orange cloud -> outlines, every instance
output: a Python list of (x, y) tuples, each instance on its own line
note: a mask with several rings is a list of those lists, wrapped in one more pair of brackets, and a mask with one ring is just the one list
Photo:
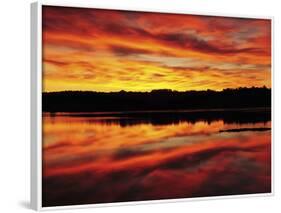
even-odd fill
[(43, 6), (43, 74), (44, 91), (79, 90), (112, 91), (126, 90), (135, 91), (147, 91), (164, 88), (179, 90), (221, 89), (248, 86), (264, 86), (271, 87), (271, 20), (234, 18), (172, 14), (77, 8)]

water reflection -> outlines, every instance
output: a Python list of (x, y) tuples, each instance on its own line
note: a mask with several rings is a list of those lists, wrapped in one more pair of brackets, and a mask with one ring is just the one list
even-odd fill
[[(165, 120), (159, 115), (154, 118), (124, 114), (118, 117), (106, 115), (101, 116), (69, 114), (51, 116), (46, 113), (43, 118), (43, 136), (44, 140), (43, 151), (43, 206), (66, 205), (128, 201), (222, 195), (270, 192), (271, 186), (271, 147), (270, 117), (260, 116), (254, 119), (238, 117), (229, 121), (228, 116), (222, 117), (216, 116), (210, 120), (208, 116), (196, 119), (189, 115), (183, 116), (177, 115)], [(223, 130), (243, 129), (247, 131), (224, 131)], [(257, 128), (263, 128), (265, 131), (251, 131)]]

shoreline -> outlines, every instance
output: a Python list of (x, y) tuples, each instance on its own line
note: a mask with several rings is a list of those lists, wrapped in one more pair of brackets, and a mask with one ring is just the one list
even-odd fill
[(81, 112), (73, 111), (60, 111), (56, 112), (50, 111), (42, 111), (43, 116), (49, 115), (54, 116), (94, 116), (92, 117), (99, 116), (113, 116), (128, 115), (149, 114), (179, 114), (204, 113), (229, 113), (233, 112), (234, 113), (239, 113), (239, 112), (243, 113), (248, 112), (250, 113), (257, 112), (257, 113), (262, 112), (271, 113), (271, 107), (255, 107), (251, 108), (223, 108), (203, 109), (205, 108), (199, 109), (193, 109), (171, 110), (142, 110), (120, 111), (79, 111)]

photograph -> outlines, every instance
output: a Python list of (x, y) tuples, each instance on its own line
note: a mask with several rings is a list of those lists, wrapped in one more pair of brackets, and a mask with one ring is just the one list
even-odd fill
[(124, 10), (42, 5), (42, 88), (42, 134), (42, 178), (42, 207), (53, 207), (77, 205), (131, 202), (242, 195), (267, 194), (272, 193), (272, 50), (272, 19), (263, 18), (238, 17)]

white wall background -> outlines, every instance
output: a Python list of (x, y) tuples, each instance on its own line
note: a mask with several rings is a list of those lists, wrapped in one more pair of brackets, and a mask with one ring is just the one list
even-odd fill
[[(26, 212), (31, 211), (29, 207), (30, 177), (30, 157), (30, 55), (30, 3), (33, 1), (21, 0), (7, 0), (1, 1), (0, 12), (0, 113), (0, 212)], [(144, 9), (167, 10), (207, 13), (216, 13), (240, 15), (267, 16), (274, 16), (275, 20), (275, 39), (274, 43), (275, 55), (274, 91), (275, 95), (275, 108), (274, 119), (275, 131), (274, 135), (275, 161), (275, 197), (240, 198), (205, 201), (199, 201), (145, 205), (100, 208), (94, 209), (70, 210), (64, 210), (58, 212), (96, 212), (100, 213), (117, 212), (127, 213), (150, 212), (219, 212), (277, 212), (281, 205), (281, 195), (280, 184), (281, 180), (280, 171), (281, 167), (280, 124), (280, 79), (281, 68), (280, 64), (281, 14), (281, 2), (278, 0), (236, 0), (84, 0), (68, 1), (56, 0), (61, 3), (68, 2), (80, 3), (85, 5), (89, 4), (106, 7), (106, 6), (133, 7)]]

